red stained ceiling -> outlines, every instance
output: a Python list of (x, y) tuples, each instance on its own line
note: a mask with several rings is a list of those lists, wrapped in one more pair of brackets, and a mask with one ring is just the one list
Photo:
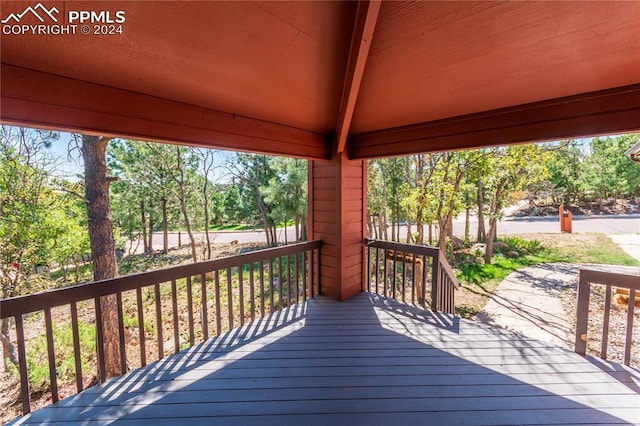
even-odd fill
[(434, 120), (637, 83), (640, 79), (640, 2), (528, 2), (383, 2), (360, 93), (352, 130), (356, 133)]
[[(336, 131), (358, 4), (351, 2), (255, 2), (138, 1), (116, 2), (94, 1), (51, 1), (44, 4), (58, 7), (64, 14), (70, 10), (123, 10), (127, 13), (123, 36), (84, 36), (2, 35), (0, 57), (2, 65), (11, 65), (189, 105), (309, 131), (328, 138)], [(370, 45), (349, 133), (369, 132), (640, 83), (640, 2), (444, 2), (427, 1), (421, 2), (382, 2), (372, 39), (356, 40)], [(6, 109), (10, 99), (33, 100), (26, 79), (23, 88), (12, 88), (11, 93), (3, 87), (2, 118), (6, 121), (47, 123), (44, 111), (40, 117), (15, 118)], [(37, 2), (2, 1), (0, 12), (2, 18)], [(93, 125), (78, 117), (78, 128), (91, 129)], [(191, 138), (195, 142), (216, 146), (216, 141)], [(87, 93), (97, 107), (110, 99), (93, 98)], [(135, 136), (145, 137), (144, 125)], [(75, 102), (71, 97), (65, 101), (67, 106)], [(149, 139), (159, 139), (149, 130)], [(257, 151), (270, 149), (256, 145)]]

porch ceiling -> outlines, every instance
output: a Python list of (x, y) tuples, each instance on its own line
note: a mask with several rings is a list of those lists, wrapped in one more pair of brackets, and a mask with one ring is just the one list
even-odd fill
[[(1, 120), (6, 122), (313, 158), (325, 158), (345, 147), (356, 158), (635, 130), (640, 126), (640, 2), (382, 2), (242, 2), (52, 1), (44, 4), (58, 9), (65, 25), (71, 10), (126, 12), (122, 35), (87, 35), (56, 35), (2, 34)], [(3, 1), (0, 13), (3, 20), (35, 3)], [(26, 14), (19, 23), (39, 24), (33, 15)]]

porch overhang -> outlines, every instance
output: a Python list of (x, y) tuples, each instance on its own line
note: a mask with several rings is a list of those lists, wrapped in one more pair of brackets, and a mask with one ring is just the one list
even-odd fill
[[(2, 36), (0, 43), (0, 122), (12, 124), (310, 159), (309, 200), (310, 239), (322, 239), (321, 272), (324, 294), (343, 301), (363, 289), (363, 246), (366, 219), (366, 163), (362, 160), (369, 158), (636, 131), (640, 128), (640, 2), (504, 2), (484, 1), (434, 2), (319, 1), (315, 2), (57, 1), (42, 3), (31, 1), (1, 1)], [(54, 26), (70, 28), (65, 34), (46, 32)], [(83, 10), (87, 21), (77, 20)]]
[[(260, 3), (234, 2), (57, 1), (45, 2), (61, 26), (77, 24), (76, 34), (45, 34), (18, 31), (20, 25), (53, 24), (28, 12), (33, 1), (2, 1), (0, 13), (3, 23), (0, 59), (2, 63), (0, 119), (7, 123), (316, 159), (329, 159), (333, 153), (348, 152), (348, 158), (363, 158), (633, 131), (638, 129), (640, 69), (640, 4), (636, 2), (269, 2)], [(122, 34), (98, 35), (106, 22), (86, 22), (89, 34), (82, 34), (80, 22), (70, 20), (73, 11), (94, 11), (107, 21), (123, 11)]]

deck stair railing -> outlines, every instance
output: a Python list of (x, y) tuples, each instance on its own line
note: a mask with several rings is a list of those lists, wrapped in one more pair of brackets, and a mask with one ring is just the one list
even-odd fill
[(624, 356), (624, 364), (628, 366), (631, 361), (631, 352), (633, 344), (633, 325), (635, 304), (640, 297), (640, 275), (634, 274), (611, 272), (589, 269), (580, 269), (579, 274), (576, 315), (575, 352), (582, 355), (586, 354), (588, 347), (589, 309), (592, 284), (604, 285), (604, 310), (600, 357), (606, 360), (608, 347), (610, 318), (613, 293), (626, 295), (628, 299), (627, 309)]
[[(82, 360), (88, 357), (96, 359), (98, 382), (105, 382), (105, 372), (101, 298), (115, 295), (117, 307), (121, 375), (133, 368), (144, 366), (151, 358), (158, 360), (173, 352), (177, 352), (254, 319), (279, 310), (320, 293), (319, 260), (321, 241), (311, 241), (158, 270), (7, 299), (0, 300), (0, 318), (12, 318), (15, 325), (15, 341), (18, 351), (22, 409), (25, 414), (31, 410), (25, 330), (30, 331), (33, 322), (44, 318), (51, 396), (53, 403), (59, 399), (57, 380), (56, 351), (54, 344), (54, 330), (62, 324), (69, 324), (72, 329), (75, 366), (76, 392), (82, 391), (85, 383)], [(80, 352), (79, 322), (95, 328), (96, 338), (95, 352), (89, 354)], [(126, 338), (132, 333), (137, 334), (134, 345)], [(145, 306), (153, 314), (145, 316)], [(130, 365), (133, 357), (138, 365)]]
[(433, 310), (451, 314), (455, 314), (455, 291), (459, 286), (456, 276), (442, 252), (436, 247), (407, 244), (379, 240), (365, 239), (366, 254), (366, 290), (375, 293), (404, 302), (428, 306)]

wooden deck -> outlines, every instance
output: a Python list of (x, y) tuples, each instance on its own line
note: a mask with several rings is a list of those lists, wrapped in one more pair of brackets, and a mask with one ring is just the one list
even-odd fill
[(319, 297), (214, 339), (45, 408), (17, 420), (15, 424), (44, 423), (97, 424), (229, 424), (330, 425), (419, 424), (425, 425), (570, 424), (640, 424), (640, 372), (515, 335), (507, 331), (420, 310), (367, 293), (363, 293), (345, 302), (336, 302)]

